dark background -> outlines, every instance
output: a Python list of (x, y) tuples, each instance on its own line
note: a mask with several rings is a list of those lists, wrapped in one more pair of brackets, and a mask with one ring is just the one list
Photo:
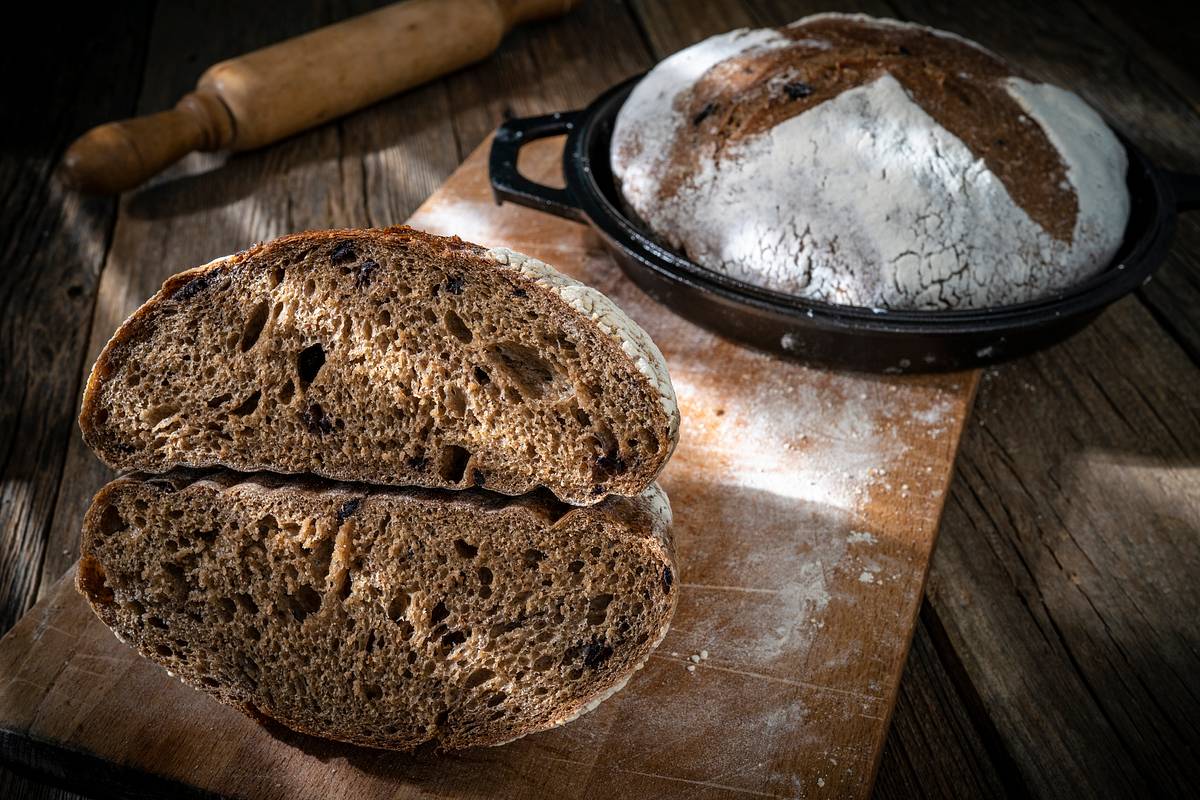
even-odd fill
[[(1200, 218), (1182, 219), (1173, 254), (1157, 279), (1074, 340), (1030, 359), (987, 371), (964, 446), (876, 788), (877, 796), (1187, 796), (1200, 780), (1200, 593), (1200, 370)], [(258, 192), (269, 214), (211, 234), (212, 257), (292, 228), (400, 222), (503, 117), (578, 107), (615, 79), (644, 69), (685, 42), (736, 26), (779, 24), (809, 12), (814, 4), (747, 0), (680, 2), (590, 0), (570, 18), (517, 30), (492, 59), (350, 118), (261, 151), (215, 162), (211, 173), (169, 177), (120, 200), (76, 197), (57, 184), (52, 171), (68, 142), (95, 123), (169, 107), (210, 63), (370, 8), (373, 2), (182, 2), (28, 6), (6, 20), (0, 138), (0, 632), (7, 629), (73, 561), (82, 491), (97, 475), (78, 442), (74, 419), (82, 375), (102, 340), (100, 274), (139, 247), (171, 257), (170, 230), (153, 239), (137, 235), (161, 215), (197, 213)], [(847, 5), (944, 27), (975, 37), (1039, 77), (1077, 89), (1151, 155), (1172, 168), (1200, 172), (1200, 40), (1187, 3), (1122, 3), (1115, 0), (979, 3), (890, 0)], [(292, 208), (291, 199), (314, 166), (350, 152), (365, 166), (338, 187), (314, 182), (308, 207)], [(0, 797), (66, 797), (0, 768)]]

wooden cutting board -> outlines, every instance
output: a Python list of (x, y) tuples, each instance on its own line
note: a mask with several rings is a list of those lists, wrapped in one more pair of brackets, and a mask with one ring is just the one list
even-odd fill
[[(958, 443), (977, 381), (977, 372), (921, 378), (830, 373), (761, 354), (721, 340), (654, 303), (625, 278), (587, 227), (511, 205), (494, 205), (486, 176), (486, 141), (417, 212), (411, 222), (419, 228), (525, 251), (606, 292), (654, 337), (667, 359), (682, 411), (681, 442), (661, 481), (673, 502), (682, 594), (673, 627), (661, 647), (622, 693), (572, 724), (501, 747), (447, 755), (427, 751), (406, 755), (333, 744), (257, 724), (182, 684), (117, 641), (94, 617), (67, 576), (0, 641), (0, 749), (5, 759), (60, 778), (92, 794), (196, 792), (255, 798), (496, 797), (864, 797), (869, 794), (910, 641)], [(521, 167), (534, 178), (554, 182), (561, 144), (550, 139), (524, 148)]]

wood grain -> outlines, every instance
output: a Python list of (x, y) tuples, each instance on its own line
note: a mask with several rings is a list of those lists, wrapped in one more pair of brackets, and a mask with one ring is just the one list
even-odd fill
[[(136, 96), (149, 11), (145, 4), (132, 6), (118, 18), (94, 8), (61, 28), (61, 39), (27, 58), (23, 52), (6, 49), (0, 57), (7, 75), (30, 75), (3, 104), (4, 149), (0, 153), (0, 183), (6, 188), (0, 201), (0, 227), (5, 233), (0, 254), (4, 267), (0, 272), (0, 444), (0, 628), (5, 631), (34, 600), (46, 541), (45, 526), (58, 490), (97, 281), (116, 209), (110, 201), (82, 199), (65, 190), (52, 174), (58, 158), (72, 134), (108, 115), (128, 113)], [(79, 69), (57, 68), (72, 52), (82, 55)], [(118, 50), (104, 49), (103, 40), (126, 39), (132, 46)], [(48, 95), (58, 100), (48, 108), (44, 101)]]

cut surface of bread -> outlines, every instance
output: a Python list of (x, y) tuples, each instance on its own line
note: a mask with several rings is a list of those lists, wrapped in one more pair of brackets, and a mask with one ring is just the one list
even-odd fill
[(481, 487), (515, 495), (543, 486), (568, 503), (590, 505), (608, 494), (635, 495), (650, 485), (673, 451), (678, 434), (678, 411), (663, 357), (648, 336), (607, 298), (529, 257), (402, 228), (313, 232), (289, 236), (175, 276), (121, 326), (97, 360), (86, 388), (80, 420), (85, 440), (108, 465), (121, 470), (222, 466), (246, 472), (309, 473), (340, 480), (445, 488)]
[(221, 470), (205, 475), (179, 470), (160, 477), (141, 474), (115, 480), (99, 492), (85, 518), (77, 585), (100, 618), (124, 641), (189, 684), (256, 717), (265, 715), (295, 730), (356, 744), (405, 750), (430, 741), (448, 749), (495, 744), (570, 721), (620, 688), (664, 636), (676, 603), (669, 505), (656, 484), (635, 498), (611, 497), (588, 509), (563, 505), (544, 492), (513, 498), (476, 491), (404, 490), (261, 475), (241, 476)]

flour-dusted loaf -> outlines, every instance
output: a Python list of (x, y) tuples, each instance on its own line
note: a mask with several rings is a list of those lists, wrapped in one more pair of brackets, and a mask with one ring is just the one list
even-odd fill
[(648, 335), (602, 295), (530, 257), (402, 228), (313, 232), (289, 236), (175, 276), (118, 330), (93, 367), (79, 420), (86, 441), (112, 468), (160, 471), (177, 466), (315, 474), (333, 479), (446, 488), (480, 487), (517, 495), (543, 485), (565, 502), (591, 505), (609, 493), (635, 495), (651, 484), (677, 443), (679, 414), (663, 357)]
[(826, 302), (898, 309), (975, 308), (1028, 301), (1057, 293), (1108, 266), (1122, 239), (1129, 212), (1124, 148), (1098, 115), (1074, 93), (1025, 78), (997, 56), (958, 36), (920, 26), (856, 15), (820, 14), (779, 29), (739, 30), (703, 41), (664, 60), (638, 84), (618, 114), (612, 141), (611, 162), (625, 200), (655, 236), (706, 267), (763, 287)]
[(121, 638), (189, 684), (255, 716), (265, 715), (293, 729), (347, 742), (404, 750), (431, 741), (447, 748), (492, 745), (563, 723), (590, 709), (624, 685), (665, 635), (677, 600), (668, 500), (655, 484), (635, 498), (611, 497), (592, 507), (568, 507), (542, 492), (513, 499), (481, 491), (406, 490), (219, 471), (205, 476), (184, 473), (120, 478), (100, 491), (85, 518), (77, 585), (100, 618)]

